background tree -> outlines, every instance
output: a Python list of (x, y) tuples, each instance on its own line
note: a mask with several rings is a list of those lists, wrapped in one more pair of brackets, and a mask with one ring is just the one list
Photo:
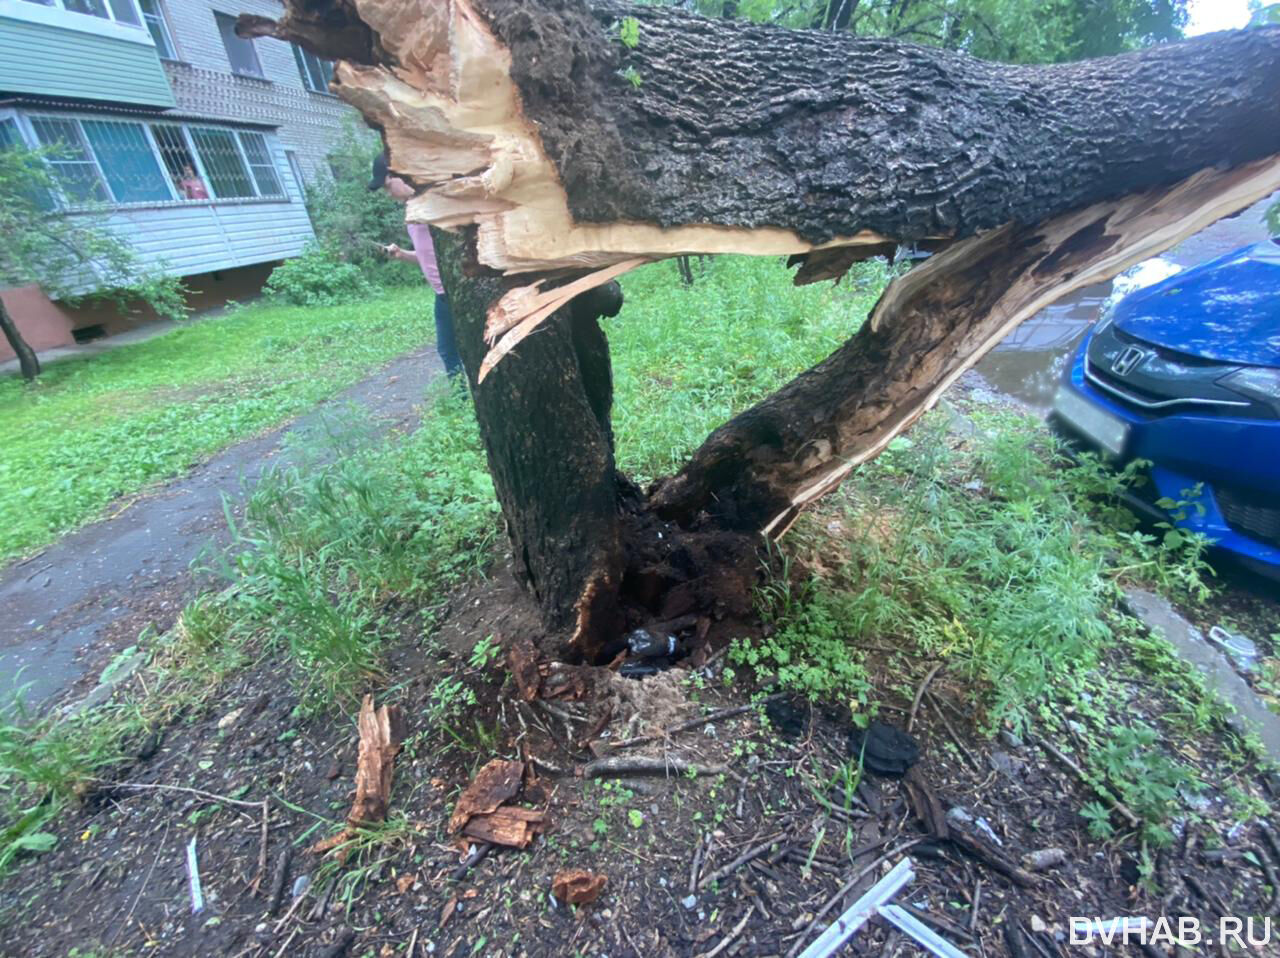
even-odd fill
[(847, 31), (859, 36), (888, 37), (964, 51), (984, 59), (1024, 63), (1062, 62), (1117, 53), (1181, 37), (1187, 18), (1187, 0), (976, 0), (699, 0), (690, 4), (677, 0), (677, 4), (711, 16), (739, 17), (796, 28), (806, 27)]
[[(181, 319), (188, 314), (181, 281), (144, 266), (129, 244), (109, 229), (105, 208), (86, 206), (71, 208), (58, 202), (59, 186), (45, 161), (49, 150), (30, 150), (16, 143), (0, 149), (0, 262), (0, 288), (36, 283), (51, 297), (74, 305), (83, 302), (108, 303), (125, 310), (141, 300), (164, 318)], [(30, 380), (39, 374), (38, 358), (19, 333), (15, 320), (0, 303), (0, 326), (19, 359), (23, 376)]]

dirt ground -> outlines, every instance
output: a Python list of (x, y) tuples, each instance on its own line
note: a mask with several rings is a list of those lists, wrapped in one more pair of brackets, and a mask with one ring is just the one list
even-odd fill
[[(409, 730), (397, 759), (388, 823), (345, 845), (346, 861), (311, 848), (338, 831), (351, 802), (357, 740), (354, 721), (302, 715), (285, 667), (269, 657), (239, 675), (204, 713), (180, 716), (58, 824), (56, 850), (22, 863), (0, 889), (1, 954), (17, 956), (196, 955), (274, 956), (655, 955), (794, 956), (895, 863), (910, 855), (916, 879), (895, 899), (966, 954), (990, 956), (1066, 955), (1069, 916), (1274, 915), (1280, 850), (1261, 824), (1239, 824), (1225, 814), (1227, 788), (1269, 801), (1272, 785), (1262, 773), (1223, 773), (1223, 742), (1185, 742), (1178, 748), (1213, 786), (1176, 828), (1173, 846), (1150, 854), (1123, 835), (1105, 843), (1089, 838), (1077, 810), (1096, 796), (1065, 764), (1029, 738), (979, 735), (963, 689), (941, 671), (919, 692), (932, 665), (894, 648), (873, 649), (870, 666), (885, 723), (913, 731), (920, 758), (906, 779), (853, 776), (859, 740), (849, 713), (778, 695), (751, 707), (759, 690), (741, 676), (726, 686), (717, 649), (705, 648), (680, 667), (637, 681), (607, 670), (542, 663), (517, 684), (508, 669), (510, 651), (536, 636), (536, 616), (503, 571), (452, 597), (435, 641), (423, 642), (413, 610), (404, 610), (402, 640), (390, 653), (378, 700), (400, 703)], [(494, 847), (472, 863), (475, 848), (448, 828), (460, 791), (482, 766), (496, 758), (523, 762), (522, 791), (508, 803), (543, 814), (543, 829), (525, 849)], [(912, 955), (915, 945), (877, 918), (855, 935), (845, 954)], [(582, 868), (607, 879), (597, 901), (564, 905), (550, 892), (557, 874)], [(588, 778), (583, 772), (600, 757), (657, 758), (669, 773)], [(474, 693), (476, 704), (448, 713), (431, 692), (450, 674)], [(1168, 706), (1160, 688), (1135, 688), (1135, 697), (1154, 723)], [(205, 909), (193, 916), (187, 854), (193, 841)], [(503, 651), (476, 665), (473, 648), (492, 635)], [(1034, 871), (1025, 856), (1041, 851), (1056, 864)], [(1065, 738), (1055, 746), (1069, 761), (1076, 745)]]

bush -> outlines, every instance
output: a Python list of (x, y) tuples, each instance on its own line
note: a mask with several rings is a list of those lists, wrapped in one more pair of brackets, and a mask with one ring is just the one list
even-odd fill
[(299, 306), (330, 306), (353, 301), (374, 294), (374, 288), (357, 265), (341, 260), (324, 247), (311, 243), (300, 256), (285, 262), (273, 270), (264, 288), (267, 295), (273, 299)]

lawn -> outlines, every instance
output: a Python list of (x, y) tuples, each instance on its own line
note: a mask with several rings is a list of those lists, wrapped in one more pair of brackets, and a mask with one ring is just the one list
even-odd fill
[(94, 356), (51, 364), (35, 385), (26, 385), (15, 375), (0, 381), (0, 559), (20, 555), (101, 514), (111, 501), (178, 474), (227, 445), (278, 425), (356, 381), (389, 359), (433, 340), (430, 293), (419, 288), (393, 291), (371, 301), (342, 306), (308, 308), (259, 304), (181, 327), (168, 335)]

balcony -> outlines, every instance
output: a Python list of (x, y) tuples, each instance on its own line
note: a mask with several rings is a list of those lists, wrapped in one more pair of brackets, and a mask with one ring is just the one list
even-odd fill
[(175, 104), (154, 41), (144, 24), (135, 0), (0, 0), (0, 94), (31, 94), (93, 102), (139, 105), (167, 108)]

